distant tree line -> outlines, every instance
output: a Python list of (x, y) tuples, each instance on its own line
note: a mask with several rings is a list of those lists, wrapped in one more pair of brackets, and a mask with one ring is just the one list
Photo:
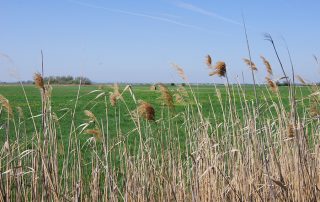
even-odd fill
[(47, 83), (49, 82), (51, 84), (80, 84), (80, 80), (81, 82), (81, 84), (87, 85), (91, 85), (92, 83), (90, 79), (86, 77), (82, 77), (64, 76), (49, 76), (44, 78), (44, 82)]

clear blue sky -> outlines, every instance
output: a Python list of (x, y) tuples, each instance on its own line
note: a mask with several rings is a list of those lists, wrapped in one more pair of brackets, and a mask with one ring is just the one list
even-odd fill
[[(45, 67), (45, 75), (61, 75), (86, 76), (96, 82), (177, 82), (181, 81), (170, 64), (175, 63), (183, 67), (191, 82), (209, 82), (213, 80), (208, 75), (208, 70), (204, 62), (205, 55), (210, 54), (214, 61), (221, 60), (226, 62), (230, 79), (234, 81), (237, 76), (244, 72), (246, 82), (251, 82), (249, 69), (243, 63), (241, 58), (248, 57), (243, 29), (241, 15), (242, 11), (245, 16), (253, 58), (259, 70), (257, 76), (260, 83), (264, 82), (266, 72), (259, 56), (263, 55), (270, 60), (275, 72), (275, 78), (282, 76), (270, 43), (264, 40), (263, 33), (268, 32), (273, 36), (284, 64), (289, 73), (290, 67), (282, 37), (286, 39), (291, 51), (297, 74), (310, 81), (320, 81), (320, 71), (312, 55), (320, 56), (320, 45), (319, 41), (320, 31), (319, 21), (320, 17), (320, 1), (303, 0), (264, 0), (258, 1), (248, 0), (230, 1), (214, 0), (210, 1), (172, 0), (121, 0), (117, 1), (97, 0), (59, 0), (51, 1), (29, 0), (0, 0), (0, 81), (16, 81), (18, 77), (23, 80), (32, 79), (33, 73), (41, 70), (41, 60), (40, 49), (44, 51)], [(214, 81), (221, 82), (220, 78)]]

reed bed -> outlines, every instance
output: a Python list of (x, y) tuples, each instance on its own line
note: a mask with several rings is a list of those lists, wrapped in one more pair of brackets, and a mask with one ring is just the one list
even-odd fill
[[(207, 56), (206, 63), (212, 71), (210, 75), (224, 77), (227, 96), (222, 96), (218, 87), (212, 85), (212, 90), (215, 96), (209, 97), (211, 106), (215, 103), (219, 103), (220, 110), (212, 106), (208, 115), (204, 115), (201, 103), (191, 85), (177, 88), (176, 92), (162, 84), (152, 85), (152, 91), (158, 91), (163, 104), (157, 112), (151, 103), (141, 100), (135, 95), (134, 87), (128, 86), (121, 90), (117, 84), (110, 93), (101, 88), (91, 92), (96, 94), (95, 100), (99, 99), (104, 105), (105, 116), (99, 118), (89, 109), (79, 113), (77, 106), (80, 96), (76, 96), (71, 114), (70, 132), (62, 135), (59, 126), (59, 118), (52, 110), (50, 85), (44, 84), (40, 74), (35, 74), (35, 83), (39, 89), (42, 102), (41, 115), (33, 114), (29, 105), (31, 117), (24, 117), (23, 113), (14, 113), (7, 98), (0, 96), (1, 110), (1, 134), (5, 139), (0, 151), (0, 201), (7, 201), (272, 201), (320, 201), (320, 149), (319, 138), (320, 132), (319, 87), (315, 85), (309, 86), (311, 95), (304, 97), (290, 96), (290, 106), (286, 106), (276, 83), (271, 79), (272, 71), (270, 63), (262, 57), (268, 71), (266, 93), (258, 92), (259, 103), (250, 97), (241, 84), (230, 85), (228, 79), (226, 62), (219, 61), (214, 65), (211, 57)], [(128, 131), (121, 130), (121, 116), (128, 116), (134, 126)], [(182, 67), (175, 66), (184, 83), (188, 81)], [(78, 125), (74, 118), (80, 113), (85, 113), (86, 119)], [(111, 138), (110, 123), (111, 119), (116, 126), (116, 138)], [(33, 123), (33, 131), (26, 130), (25, 119), (31, 119)], [(128, 94), (136, 106), (129, 106), (122, 95)], [(252, 70), (256, 70), (255, 63), (245, 58), (245, 62)], [(174, 110), (177, 104), (184, 106), (182, 111)], [(83, 143), (78, 138), (87, 134), (87, 140)], [(63, 142), (59, 136), (67, 136), (68, 142)], [(295, 96), (299, 93), (299, 86), (295, 86)], [(37, 123), (36, 116), (41, 116), (41, 124)], [(288, 88), (292, 95), (293, 82)], [(25, 98), (28, 104), (28, 97), (26, 93)], [(177, 96), (182, 101), (178, 103)]]

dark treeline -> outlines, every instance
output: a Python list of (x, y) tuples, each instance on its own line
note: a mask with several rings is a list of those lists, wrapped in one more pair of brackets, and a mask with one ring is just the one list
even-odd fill
[[(80, 84), (80, 80), (82, 85), (91, 85), (92, 83), (92, 82), (89, 78), (80, 76), (76, 77), (70, 76), (47, 76), (49, 77), (44, 77), (44, 83), (55, 84)], [(32, 80), (28, 80), (24, 81), (21, 81), (22, 84), (34, 84), (34, 81)], [(20, 82), (4, 82), (0, 81), (0, 84), (17, 84)]]
[(80, 82), (81, 80), (81, 84), (88, 85), (92, 84), (91, 80), (89, 78), (85, 77), (81, 77), (65, 76), (49, 76), (44, 78), (45, 83), (56, 84), (80, 84)]

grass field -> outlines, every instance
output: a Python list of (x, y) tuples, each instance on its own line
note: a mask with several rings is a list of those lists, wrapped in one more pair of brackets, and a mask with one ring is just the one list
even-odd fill
[(165, 200), (243, 200), (256, 199), (263, 200), (272, 198), (285, 199), (289, 196), (293, 199), (303, 199), (320, 196), (314, 190), (318, 189), (318, 161), (316, 155), (319, 136), (318, 93), (318, 86), (295, 86), (294, 108), (292, 102), (291, 87), (277, 87), (274, 92), (266, 85), (256, 86), (257, 100), (252, 85), (200, 85), (174, 86), (156, 85), (157, 89), (150, 89), (150, 85), (124, 86), (117, 87), (108, 85), (90, 86), (44, 86), (34, 86), (6, 85), (0, 86), (1, 98), (1, 154), (1, 168), (3, 173), (1, 179), (4, 183), (0, 188), (3, 198), (15, 200), (100, 200), (137, 200), (150, 201)]
[[(79, 125), (85, 122), (86, 118), (84, 111), (89, 110), (93, 112), (100, 119), (105, 122), (106, 121), (105, 112), (106, 103), (101, 93), (105, 93), (109, 97), (109, 93), (113, 92), (113, 85), (97, 85), (83, 86), (79, 89), (78, 85), (58, 85), (53, 87), (51, 99), (52, 109), (59, 119), (59, 124), (62, 134), (69, 134), (70, 128), (72, 112), (74, 108), (77, 99), (77, 103), (75, 119), (75, 124)], [(213, 113), (218, 114), (222, 114), (221, 105), (217, 97), (216, 90), (213, 85), (194, 85), (190, 87), (194, 90), (195, 96), (201, 106), (201, 110), (204, 116), (210, 120), (213, 120)], [(15, 107), (21, 107), (25, 118), (27, 133), (32, 134), (34, 130), (28, 105), (21, 85), (1, 85), (0, 90), (1, 94), (7, 98), (10, 102), (11, 106), (14, 110), (16, 118), (18, 115), (18, 111)], [(133, 92), (137, 100), (143, 100), (152, 104), (156, 112), (156, 119), (161, 117), (160, 113), (165, 107), (159, 90), (151, 90), (149, 85), (137, 85), (132, 87)], [(130, 131), (134, 126), (127, 110), (122, 102), (118, 102), (117, 107), (113, 107), (108, 102), (109, 116), (109, 127), (111, 137), (116, 134), (115, 113), (120, 114), (120, 126), (123, 133)], [(39, 89), (32, 85), (26, 85), (24, 87), (33, 115), (40, 128), (41, 119), (41, 97)], [(258, 89), (259, 98), (263, 102), (278, 102), (276, 94), (270, 93), (265, 85), (261, 85)], [(180, 101), (174, 100), (175, 109), (175, 113), (183, 112), (185, 104), (192, 105), (196, 105), (187, 86), (185, 89), (189, 95), (184, 97), (184, 101)], [(245, 85), (241, 88), (246, 94), (246, 98), (249, 103), (255, 101), (254, 93), (252, 85)], [(285, 107), (289, 107), (288, 98), (288, 87), (280, 87), (281, 100)], [(238, 86), (234, 85), (235, 102), (235, 108), (241, 109), (242, 96), (239, 92)], [(123, 96), (129, 109), (133, 111), (136, 107), (136, 105), (131, 97), (129, 92), (125, 92)], [(297, 99), (301, 100), (311, 93), (308, 87), (301, 86), (298, 90), (298, 95)], [(217, 88), (220, 92), (223, 100), (227, 100), (228, 96), (224, 85), (218, 85)], [(181, 94), (178, 90), (181, 85), (173, 86), (167, 85), (172, 94)], [(218, 121), (223, 121), (222, 116), (217, 116)], [(124, 89), (126, 85), (120, 86), (120, 91)], [(85, 134), (81, 139), (88, 139)], [(79, 99), (76, 98), (79, 90)], [(116, 113), (115, 109), (120, 110)], [(62, 137), (67, 139), (69, 137)]]

